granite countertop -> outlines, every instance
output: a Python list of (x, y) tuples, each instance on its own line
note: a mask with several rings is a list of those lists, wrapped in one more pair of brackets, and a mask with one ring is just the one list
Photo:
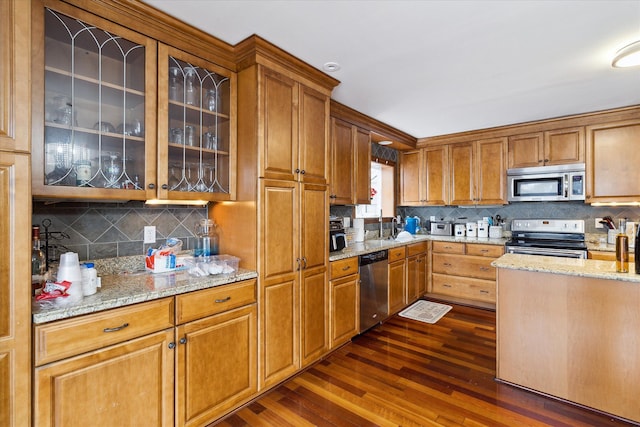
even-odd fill
[(331, 252), (329, 256), (329, 261), (335, 261), (352, 257), (381, 250), (404, 246), (423, 241), (437, 241), (454, 242), (476, 244), (487, 244), (503, 246), (508, 239), (508, 237), (493, 239), (487, 238), (446, 236), (442, 236), (425, 234), (415, 234), (412, 240), (406, 241), (384, 240), (365, 240), (364, 242), (354, 243), (340, 251)]
[(613, 280), (640, 283), (640, 275), (635, 274), (635, 263), (629, 263), (629, 273), (616, 273), (615, 261), (605, 261), (589, 259), (578, 259), (532, 255), (510, 254), (506, 254), (493, 261), (491, 265), (497, 268), (568, 275)]
[(251, 279), (257, 277), (257, 272), (240, 268), (235, 274), (223, 275), (211, 275), (202, 277), (192, 276), (185, 270), (165, 273), (150, 273), (145, 271), (129, 272), (114, 274), (101, 275), (101, 285), (96, 294), (84, 297), (78, 302), (65, 304), (64, 300), (59, 303), (55, 300), (45, 301), (33, 301), (32, 306), (33, 323), (38, 324), (106, 310), (184, 293)]

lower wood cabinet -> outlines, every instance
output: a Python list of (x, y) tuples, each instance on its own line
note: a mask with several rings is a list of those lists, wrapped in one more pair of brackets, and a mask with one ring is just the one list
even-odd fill
[(334, 261), (330, 263), (329, 299), (330, 304), (329, 313), (330, 349), (335, 348), (347, 342), (353, 337), (359, 333), (359, 317), (360, 290), (358, 264), (358, 257), (352, 257), (342, 260)]
[(495, 268), (491, 266), (491, 262), (503, 254), (503, 246), (483, 244), (474, 244), (454, 242), (433, 242), (432, 251), (432, 293), (440, 295), (463, 299), (471, 302), (475, 301), (496, 304), (496, 273)]
[(95, 425), (113, 426), (122, 425), (172, 426), (174, 422), (174, 358), (173, 297), (112, 310), (94, 315), (83, 316), (36, 326), (34, 334), (36, 356), (36, 365), (34, 377), (34, 426), (63, 426), (67, 427)]
[(426, 293), (427, 289), (428, 261), (428, 255), (429, 241), (418, 242), (407, 246), (407, 273), (406, 288), (407, 288), (405, 305), (412, 303), (418, 299)]
[(388, 254), (388, 310), (388, 314), (391, 315), (399, 311), (404, 308), (406, 299), (405, 294), (405, 286), (406, 280), (405, 276), (406, 256), (406, 246), (389, 249)]
[(177, 326), (176, 331), (177, 350), (176, 355), (177, 366), (176, 389), (176, 426), (199, 426), (204, 425), (220, 417), (239, 404), (247, 400), (257, 392), (257, 325), (256, 280), (251, 280), (176, 296), (177, 316), (177, 323), (200, 316), (206, 316)]
[(34, 426), (114, 426), (121, 425), (168, 426), (200, 426), (213, 422), (257, 394), (257, 312), (256, 279), (240, 282), (92, 314), (34, 326), (35, 369), (34, 380)]

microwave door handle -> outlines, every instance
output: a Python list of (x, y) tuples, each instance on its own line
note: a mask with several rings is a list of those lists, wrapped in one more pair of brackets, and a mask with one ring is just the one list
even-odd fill
[(569, 195), (569, 183), (570, 181), (569, 174), (565, 174), (564, 177), (564, 198), (567, 199), (568, 199)]

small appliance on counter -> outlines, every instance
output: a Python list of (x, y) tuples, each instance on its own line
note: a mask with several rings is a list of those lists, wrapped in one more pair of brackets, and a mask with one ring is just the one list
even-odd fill
[(338, 251), (344, 249), (346, 246), (346, 235), (342, 219), (338, 218), (331, 217), (329, 223), (329, 251), (332, 252)]
[(453, 236), (453, 224), (449, 222), (444, 222), (432, 221), (430, 224), (430, 234), (434, 235), (447, 236)]

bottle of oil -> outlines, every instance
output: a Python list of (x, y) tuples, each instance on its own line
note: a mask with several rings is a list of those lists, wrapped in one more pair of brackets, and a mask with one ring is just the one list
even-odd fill
[(626, 273), (629, 271), (628, 262), (629, 256), (629, 252), (628, 237), (626, 233), (626, 219), (619, 219), (619, 228), (618, 233), (616, 237), (616, 272)]

